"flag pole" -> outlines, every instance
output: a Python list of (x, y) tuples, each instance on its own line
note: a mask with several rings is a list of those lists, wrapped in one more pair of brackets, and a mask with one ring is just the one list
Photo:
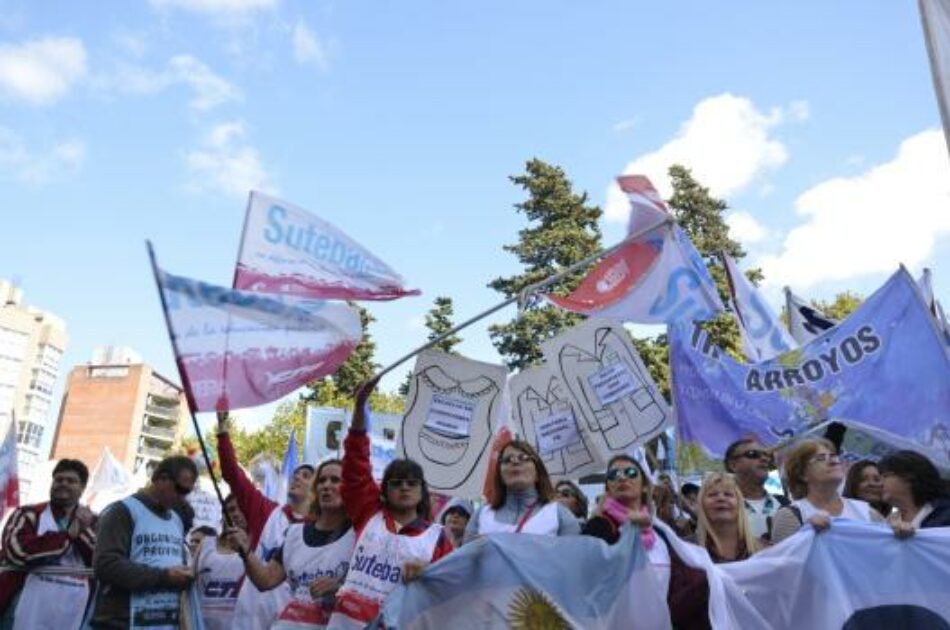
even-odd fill
[[(206, 466), (214, 488), (215, 493), (220, 503), (225, 521), (228, 526), (233, 528), (234, 524), (226, 508), (223, 496), (213, 470), (210, 457), (195, 412), (196, 406), (187, 372), (183, 369), (177, 344), (169, 319), (167, 304), (159, 274), (159, 270), (151, 241), (147, 240), (146, 244), (153, 275), (159, 295), (167, 331), (172, 347), (176, 365), (183, 387), (189, 411)], [(245, 560), (245, 553), (239, 549), (239, 555)]]
[[(371, 380), (376, 381), (383, 376), (421, 352), (439, 343), (439, 342), (513, 303), (518, 302), (520, 306), (525, 304), (529, 298), (542, 289), (583, 268), (615, 252), (631, 242), (654, 230), (675, 222), (672, 217), (667, 216), (656, 223), (635, 231), (628, 235), (625, 239), (611, 247), (600, 251), (542, 280), (527, 287), (513, 296), (478, 314), (404, 355), (378, 372)], [(524, 309), (519, 307), (519, 315)]]

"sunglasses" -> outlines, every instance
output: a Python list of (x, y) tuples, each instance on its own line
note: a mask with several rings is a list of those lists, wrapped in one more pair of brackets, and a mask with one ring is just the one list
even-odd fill
[(736, 458), (755, 459), (771, 459), (771, 455), (768, 451), (755, 449), (752, 449), (736, 454)]
[(387, 481), (387, 488), (392, 489), (406, 488), (411, 489), (417, 488), (421, 486), (422, 480), (413, 478), (408, 478), (406, 479), (391, 479)]
[(565, 488), (557, 491), (558, 496), (564, 498), (575, 499), (577, 498), (573, 491), (569, 489)]
[(609, 481), (616, 481), (621, 478), (634, 479), (638, 477), (640, 473), (636, 466), (629, 466), (631, 467), (619, 468), (614, 468), (607, 471), (606, 478)]
[(522, 453), (515, 453), (502, 457), (500, 460), (501, 464), (510, 465), (525, 463), (533, 460), (528, 454)]

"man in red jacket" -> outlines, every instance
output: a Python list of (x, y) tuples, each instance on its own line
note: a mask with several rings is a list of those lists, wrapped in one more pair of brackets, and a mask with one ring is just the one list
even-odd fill
[[(309, 518), (310, 499), (309, 492), (315, 468), (307, 464), (296, 467), (289, 485), (287, 503), (282, 506), (266, 497), (253, 483), (239, 466), (227, 428), (227, 413), (218, 414), (218, 450), (221, 472), (247, 521), (247, 534), (251, 549), (266, 564), (274, 553), (283, 546), (285, 531), (290, 524), (302, 522)], [(241, 588), (235, 610), (234, 623), (235, 630), (266, 630), (290, 599), (289, 588), (286, 584), (265, 593), (258, 591), (250, 581), (246, 579)]]
[[(89, 595), (89, 578), (81, 574), (91, 566), (95, 542), (95, 515), (86, 507), (78, 504), (88, 479), (88, 468), (79, 460), (63, 459), (54, 467), (49, 502), (20, 507), (12, 513), (3, 531), (0, 562), (25, 569), (21, 571), (0, 572), (0, 627), (9, 621), (17, 628), (54, 627), (66, 629), (79, 628)], [(75, 574), (56, 574), (28, 572), (31, 568), (53, 566), (77, 569)]]

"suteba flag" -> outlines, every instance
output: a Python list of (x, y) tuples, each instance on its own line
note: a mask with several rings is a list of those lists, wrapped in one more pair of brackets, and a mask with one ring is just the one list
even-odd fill
[(823, 313), (792, 292), (787, 286), (785, 289), (787, 310), (789, 321), (789, 328), (792, 338), (799, 344), (806, 344), (835, 326), (838, 322)]
[(739, 323), (741, 337), (746, 355), (750, 361), (757, 362), (770, 359), (777, 355), (790, 350), (797, 345), (782, 325), (780, 321), (758, 290), (752, 284), (730, 256), (724, 254), (723, 258), (733, 304)]
[(389, 300), (420, 293), (405, 288), (403, 280), (394, 270), (368, 250), (333, 225), (295, 205), (252, 191), (249, 198), (247, 214), (234, 280), (234, 287), (269, 293), (288, 294), (320, 299), (368, 300)]
[(362, 329), (358, 311), (343, 303), (309, 301), (224, 288), (164, 272), (156, 268), (166, 316), (185, 386), (196, 412), (236, 409), (264, 404), (280, 398), (313, 380), (331, 374), (347, 359), (361, 339)]

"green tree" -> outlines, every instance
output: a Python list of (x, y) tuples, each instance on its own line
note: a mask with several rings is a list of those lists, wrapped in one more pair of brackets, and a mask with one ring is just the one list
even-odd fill
[[(515, 205), (516, 211), (525, 215), (529, 225), (520, 231), (518, 243), (504, 246), (504, 250), (515, 255), (524, 268), (523, 273), (494, 279), (487, 285), (509, 298), (518, 295), (522, 290), (595, 253), (600, 249), (601, 235), (597, 222), (602, 213), (598, 207), (589, 205), (586, 193), (576, 194), (562, 169), (535, 158), (526, 163), (524, 174), (510, 177), (511, 181), (525, 190), (529, 198)], [(510, 369), (522, 369), (542, 360), (540, 343), (581, 320), (580, 316), (549, 305), (529, 304), (523, 313), (507, 323), (492, 325), (489, 330), (492, 341)], [(563, 295), (575, 288), (587, 270), (581, 270), (548, 287), (547, 291)]]
[[(452, 297), (438, 296), (433, 303), (433, 307), (425, 314), (425, 325), (429, 330), (427, 341), (431, 342), (450, 331), (456, 325), (453, 321), (454, 307)], [(432, 347), (437, 350), (451, 354), (457, 354), (453, 348), (463, 340), (454, 333), (441, 340)], [(398, 394), (403, 397), (407, 396), (412, 373), (411, 369), (399, 387)]]
[(811, 300), (812, 306), (831, 318), (841, 321), (847, 317), (857, 309), (863, 303), (863, 298), (859, 295), (850, 291), (847, 291), (836, 294), (834, 299), (830, 302), (818, 300)]
[(338, 369), (332, 376), (322, 378), (307, 385), (308, 391), (303, 396), (303, 400), (323, 406), (335, 406), (340, 396), (349, 399), (354, 396), (358, 386), (374, 375), (380, 366), (373, 361), (376, 345), (369, 331), (369, 325), (376, 320), (370, 312), (361, 306), (357, 306), (360, 315), (363, 332), (363, 337), (351, 355)]
[(281, 403), (268, 423), (256, 431), (248, 431), (236, 426), (232, 421), (229, 432), (239, 462), (246, 464), (254, 457), (261, 453), (271, 455), (280, 461), (286, 450), (292, 432), (296, 433), (298, 448), (302, 448), (306, 416), (306, 403), (301, 397), (296, 400), (289, 400)]

